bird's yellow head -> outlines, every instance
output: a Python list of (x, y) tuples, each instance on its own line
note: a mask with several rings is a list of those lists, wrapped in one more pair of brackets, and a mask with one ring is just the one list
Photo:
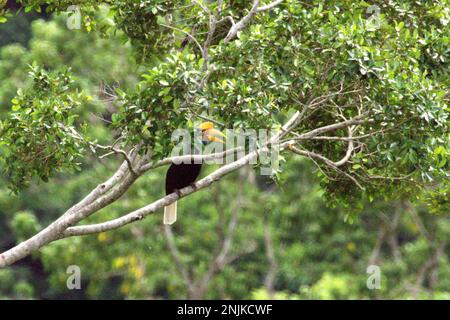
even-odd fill
[(205, 122), (201, 124), (198, 128), (202, 133), (202, 143), (219, 142), (223, 144), (224, 144), (225, 135), (220, 131), (214, 128), (214, 124), (211, 122)]

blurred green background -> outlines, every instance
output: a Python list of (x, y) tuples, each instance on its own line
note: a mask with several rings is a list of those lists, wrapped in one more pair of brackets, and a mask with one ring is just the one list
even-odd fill
[[(113, 232), (58, 241), (9, 268), (0, 270), (0, 299), (173, 299), (177, 298), (220, 299), (402, 299), (450, 299), (450, 268), (448, 254), (449, 216), (434, 213), (432, 209), (401, 198), (389, 202), (379, 199), (362, 205), (360, 214), (355, 215), (346, 208), (325, 206), (316, 170), (307, 160), (289, 159), (278, 185), (266, 180), (250, 167), (207, 189), (179, 202), (179, 219), (172, 229), (164, 229), (161, 212), (142, 221)], [(139, 71), (132, 59), (131, 49), (118, 36), (105, 39), (93, 34), (67, 29), (63, 18), (19, 14), (0, 26), (0, 118), (5, 117), (18, 88), (26, 85), (29, 64), (34, 62), (51, 69), (69, 65), (77, 77), (77, 83), (94, 98), (81, 116), (89, 122), (89, 135), (98, 139), (100, 143), (110, 140), (111, 132), (108, 120), (116, 108), (110, 95), (116, 87), (128, 88), (137, 83)], [(61, 176), (47, 184), (37, 182), (18, 196), (13, 196), (0, 177), (0, 250), (5, 250), (34, 233), (57, 217), (113, 171), (117, 163), (111, 157), (100, 162), (93, 157), (86, 159), (81, 173)], [(162, 168), (143, 177), (121, 200), (92, 217), (88, 222), (97, 222), (116, 217), (147, 204), (164, 194), (163, 181), (166, 168)], [(67, 267), (78, 265), (81, 271), (81, 290), (68, 290), (66, 283), (68, 278)], [(381, 284), (379, 289), (370, 290), (367, 286), (369, 264), (380, 266)]]

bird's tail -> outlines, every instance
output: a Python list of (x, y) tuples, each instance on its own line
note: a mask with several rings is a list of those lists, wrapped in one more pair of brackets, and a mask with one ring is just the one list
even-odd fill
[(171, 204), (165, 207), (164, 208), (164, 224), (169, 225), (170, 225), (176, 222), (177, 218), (177, 201), (176, 201)]

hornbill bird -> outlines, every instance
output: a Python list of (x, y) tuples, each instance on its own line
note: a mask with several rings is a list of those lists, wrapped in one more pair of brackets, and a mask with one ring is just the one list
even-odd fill
[[(191, 185), (196, 181), (201, 171), (202, 163), (183, 163), (179, 164), (172, 164), (169, 168), (166, 175), (166, 183), (165, 187), (167, 195), (174, 193), (179, 193), (179, 190)], [(207, 144), (212, 142), (216, 142), (225, 143), (221, 138), (225, 138), (224, 134), (218, 130), (214, 129), (214, 124), (211, 122), (203, 122), (197, 129), (201, 131), (202, 143)], [(173, 224), (177, 219), (177, 201), (169, 205), (164, 208), (164, 224)]]

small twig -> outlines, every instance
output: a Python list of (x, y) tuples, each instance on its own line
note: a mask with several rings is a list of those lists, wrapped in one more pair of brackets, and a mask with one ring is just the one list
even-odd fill
[(221, 122), (214, 119), (200, 114), (189, 108), (189, 112), (190, 112), (195, 116), (202, 120), (211, 122), (221, 127), (223, 127), (226, 125), (222, 123)]
[(336, 171), (344, 175), (354, 182), (360, 189), (364, 190), (364, 187), (352, 176), (346, 172), (342, 170), (340, 170), (336, 164), (338, 164), (321, 155), (310, 151), (307, 151), (299, 149), (293, 145), (289, 145), (288, 148), (291, 151), (299, 155), (304, 156), (311, 158), (314, 158), (321, 161)]
[(90, 112), (91, 115), (100, 120), (106, 123), (111, 124), (112, 124), (112, 121), (110, 121), (106, 119), (104, 119), (104, 118), (97, 115), (92, 112)]
[(164, 24), (159, 24), (162, 26), (176, 31), (181, 32), (188, 36), (191, 40), (193, 40), (195, 44), (196, 44), (200, 51), (203, 57), (205, 57), (205, 54), (203, 48), (197, 39), (190, 33), (181, 29), (171, 26)]
[(138, 176), (138, 175), (134, 169), (133, 166), (132, 162), (129, 157), (127, 153), (124, 150), (118, 149), (111, 147), (111, 149), (114, 153), (119, 154), (121, 154), (124, 158), (128, 165), (130, 171), (134, 176)]

